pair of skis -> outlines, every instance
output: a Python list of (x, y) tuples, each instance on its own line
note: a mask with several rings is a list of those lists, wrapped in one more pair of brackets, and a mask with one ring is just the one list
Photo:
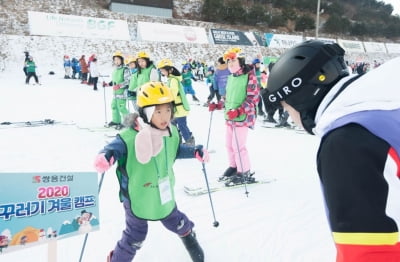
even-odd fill
[[(211, 193), (214, 192), (227, 190), (232, 189), (241, 188), (245, 186), (243, 185), (251, 186), (259, 184), (266, 184), (271, 183), (276, 181), (276, 179), (272, 178), (268, 178), (270, 179), (255, 180), (257, 181), (245, 183), (228, 186), (226, 186), (224, 182), (216, 182), (209, 185), (209, 189)], [(208, 193), (208, 189), (206, 187), (202, 186), (191, 186), (188, 185), (184, 186), (184, 192), (189, 195), (192, 196), (198, 196), (203, 195)]]

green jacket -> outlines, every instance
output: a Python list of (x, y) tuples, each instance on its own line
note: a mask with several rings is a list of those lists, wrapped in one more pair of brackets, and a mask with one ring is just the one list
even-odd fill
[[(232, 109), (236, 109), (242, 105), (245, 100), (247, 96), (248, 74), (243, 74), (239, 76), (235, 76), (232, 74), (228, 76), (226, 88), (225, 112), (225, 120), (229, 120), (226, 113)], [(245, 120), (246, 116), (247, 115), (243, 114), (232, 120), (235, 121), (241, 121)]]
[(193, 75), (191, 71), (186, 71), (188, 72), (183, 72), (182, 75), (182, 82), (183, 86), (190, 86), (192, 85), (192, 81)]
[[(127, 156), (118, 160), (117, 175), (120, 182), (127, 177), (128, 181), (128, 195), (131, 205), (131, 209), (134, 215), (140, 218), (148, 220), (159, 220), (168, 216), (176, 206), (174, 192), (175, 178), (173, 170), (173, 165), (178, 151), (180, 138), (177, 128), (171, 125), (171, 131), (172, 135), (163, 138), (163, 148), (159, 154), (154, 157), (146, 164), (142, 164), (136, 159), (135, 142), (135, 138), (138, 132), (131, 128), (126, 129), (119, 134), (126, 145), (127, 150)], [(162, 178), (169, 180), (172, 199), (168, 202), (162, 205), (159, 189), (159, 183)], [(122, 171), (126, 169), (126, 174)]]
[(26, 63), (26, 69), (28, 73), (36, 72), (36, 66), (34, 61), (29, 61), (27, 62)]

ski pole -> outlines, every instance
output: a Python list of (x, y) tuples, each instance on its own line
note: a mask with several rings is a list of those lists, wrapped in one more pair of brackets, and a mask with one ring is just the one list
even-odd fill
[[(234, 121), (231, 121), (233, 131), (235, 138), (235, 140), (237, 148), (239, 158), (241, 169), (243, 172), (243, 167), (242, 158), (240, 152), (239, 144), (237, 136), (236, 127), (234, 123)], [(245, 177), (244, 185), (245, 189), (245, 193), (248, 198), (249, 191), (248, 193), (247, 186), (247, 182)]]
[(209, 141), (210, 139), (211, 127), (213, 115), (214, 110), (212, 110), (210, 115), (209, 126), (208, 132), (206, 146), (207, 151), (208, 149)]
[[(202, 170), (204, 175), (207, 188), (207, 190), (209, 198), (212, 211), (214, 220), (213, 225), (214, 227), (218, 227), (219, 226), (219, 222), (216, 219), (216, 217), (212, 199), (209, 185), (208, 178), (204, 162), (202, 162)], [(208, 149), (209, 142), (210, 138), (210, 134), (213, 115), (214, 110), (212, 110), (210, 116), (209, 126), (207, 140), (206, 145), (206, 149)]]
[(216, 219), (216, 217), (215, 212), (211, 195), (208, 179), (206, 170), (204, 161), (203, 163), (202, 161), (202, 170), (205, 178), (207, 189), (208, 194), (212, 211), (214, 221), (213, 224), (214, 227), (218, 227), (219, 226), (219, 222)]
[(101, 76), (102, 78), (103, 84), (102, 82), (103, 90), (103, 94), (104, 106), (105, 122), (105, 126), (107, 126), (107, 112), (106, 105), (107, 107), (106, 100), (106, 91), (104, 78), (105, 77)]
[[(86, 233), (85, 236), (84, 241), (82, 246), (80, 255), (79, 262), (83, 262), (82, 261), (83, 256), (87, 241), (89, 234), (90, 233)], [(104, 178), (105, 173), (104, 171), (101, 175), (101, 176), (98, 187), (98, 193), (100, 193), (100, 192)]]

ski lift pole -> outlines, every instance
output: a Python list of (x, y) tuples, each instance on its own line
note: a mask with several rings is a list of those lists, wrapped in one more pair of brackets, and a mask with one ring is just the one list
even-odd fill
[[(86, 233), (85, 236), (84, 241), (82, 246), (80, 255), (79, 262), (82, 262), (83, 255), (85, 250), (86, 245), (89, 234), (90, 233)], [(101, 176), (98, 187), (98, 193), (100, 193), (102, 185), (104, 178), (105, 173), (104, 171), (101, 175)]]

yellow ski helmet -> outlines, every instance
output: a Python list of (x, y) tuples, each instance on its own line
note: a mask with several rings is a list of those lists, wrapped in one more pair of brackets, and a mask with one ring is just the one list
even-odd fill
[(127, 55), (126, 62), (127, 65), (131, 63), (136, 62), (136, 60), (137, 60), (135, 56), (129, 55), (128, 57)]
[(173, 102), (174, 98), (171, 91), (169, 87), (163, 84), (162, 82), (150, 81), (150, 82), (143, 84), (139, 89), (137, 93), (137, 105), (142, 108), (147, 106), (164, 104), (166, 103)]
[(224, 61), (230, 60), (238, 58), (244, 58), (244, 55), (241, 48), (237, 47), (234, 47), (229, 49), (224, 53), (223, 57)]
[(113, 53), (113, 58), (117, 56), (122, 57), (123, 59), (124, 56), (121, 51), (118, 50)]
[(165, 66), (173, 67), (173, 64), (171, 60), (167, 58), (162, 59), (159, 63), (158, 62), (157, 68), (161, 69), (162, 68), (167, 67)]
[(148, 58), (149, 60), (150, 56), (144, 51), (140, 51), (137, 55), (137, 58)]

